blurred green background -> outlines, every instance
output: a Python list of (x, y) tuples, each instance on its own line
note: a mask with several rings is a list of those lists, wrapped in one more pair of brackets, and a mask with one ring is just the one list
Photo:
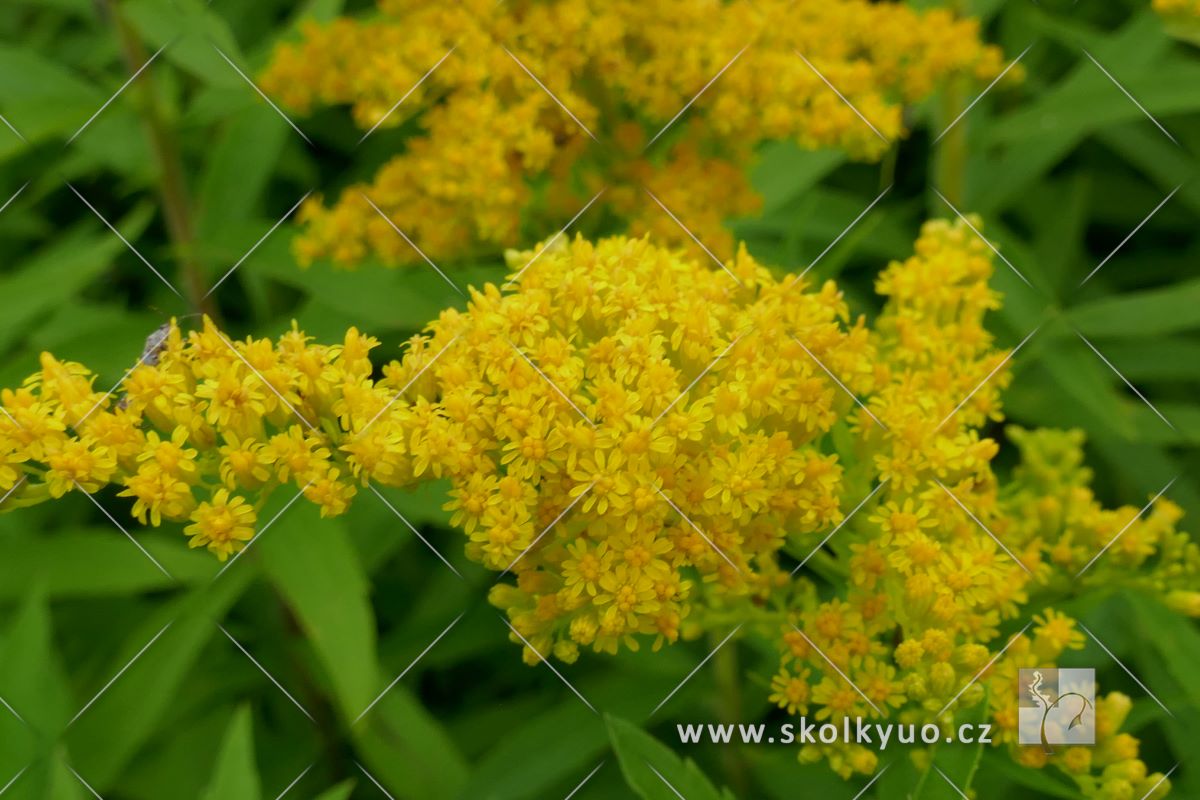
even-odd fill
[[(189, 552), (179, 530), (136, 531), (125, 500), (103, 491), (96, 500), (176, 577), (169, 580), (82, 495), (0, 517), (0, 699), (0, 785), (6, 798), (84, 798), (89, 786), (105, 798), (373, 797), (424, 798), (558, 798), (603, 764), (575, 797), (671, 797), (643, 763), (653, 763), (691, 800), (718, 796), (709, 783), (745, 786), (753, 797), (853, 797), (862, 783), (844, 784), (823, 766), (799, 767), (793, 747), (687, 749), (708, 779), (650, 736), (672, 742), (675, 721), (711, 721), (732, 701), (715, 687), (721, 670), (738, 669), (742, 719), (784, 721), (765, 702), (773, 664), (768, 642), (740, 641), (700, 672), (651, 719), (649, 712), (705, 657), (715, 641), (611, 658), (587, 656), (562, 672), (607, 718), (595, 715), (547, 669), (525, 667), (485, 594), (495, 577), (465, 560), (435, 487), (385, 498), (465, 576), (458, 579), (382, 501), (364, 490), (346, 517), (323, 521), (303, 502), (284, 513), (248, 556), (223, 573), (207, 553)], [(765, 147), (752, 176), (765, 201), (761, 216), (731, 223), (758, 258), (779, 268), (836, 278), (861, 313), (874, 314), (873, 278), (889, 259), (906, 257), (923, 219), (951, 214), (935, 187), (961, 211), (977, 212), (1015, 271), (998, 262), (995, 283), (1007, 299), (990, 326), (1009, 347), (1025, 339), (1006, 400), (1010, 422), (1086, 429), (1098, 493), (1110, 505), (1140, 505), (1178, 476), (1168, 496), (1200, 520), (1197, 444), (1200, 438), (1200, 183), (1192, 180), (1200, 144), (1200, 50), (1171, 36), (1143, 2), (966, 2), (1010, 57), (1026, 51), (1024, 84), (990, 92), (936, 146), (933, 138), (979, 94), (978, 86), (952, 86), (908, 115), (913, 133), (879, 164), (856, 164), (833, 152), (806, 153), (784, 142)], [(351, 324), (383, 339), (383, 358), (459, 296), (430, 269), (298, 270), (289, 254), (290, 223), (271, 229), (306, 192), (335, 190), (372, 174), (401, 144), (405, 131), (376, 132), (361, 149), (347, 112), (337, 109), (296, 120), (313, 144), (305, 143), (228, 62), (253, 76), (301, 18), (360, 11), (366, 3), (202, 0), (7, 0), (0, 12), (0, 202), (0, 275), (0, 386), (17, 386), (46, 349), (96, 369), (106, 390), (139, 358), (145, 337), (169, 318), (209, 310), (232, 334), (279, 335), (294, 319), (319, 340), (338, 339)], [(1167, 715), (1093, 642), (1076, 660), (1097, 668), (1102, 690), (1121, 688), (1136, 700), (1130, 724), (1152, 769), (1175, 771), (1175, 798), (1200, 798), (1200, 776), (1188, 766), (1200, 729), (1200, 631), (1136, 596), (1083, 597), (1068, 605), (1175, 714)], [(1017, 769), (1004, 752), (987, 752), (979, 764), (979, 797), (1079, 797), (1062, 776)], [(893, 768), (866, 797), (953, 797), (951, 789)], [(455, 266), (457, 281), (478, 283), (503, 276), (499, 254), (490, 262)], [(827, 248), (888, 185), (888, 194), (827, 252)], [(351, 722), (400, 673), (404, 675), (364, 718)], [(139, 66), (166, 45), (161, 55), (106, 106)], [(236, 271), (204, 302), (199, 297), (241, 261)], [(966, 748), (948, 756), (976, 764), (978, 750)], [(1125, 384), (1118, 372), (1150, 400), (1169, 426)], [(176, 297), (141, 258), (184, 291)], [(105, 217), (139, 253), (132, 252), (98, 217)], [(403, 671), (463, 614), (409, 672)]]

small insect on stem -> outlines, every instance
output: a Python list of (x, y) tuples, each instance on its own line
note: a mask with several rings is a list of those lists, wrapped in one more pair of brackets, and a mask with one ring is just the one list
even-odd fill
[[(156, 329), (146, 338), (141, 356), (135, 364), (133, 369), (141, 365), (148, 365), (153, 366), (158, 364), (160, 355), (165, 348), (174, 323), (171, 321), (163, 324)], [(129, 398), (124, 393), (117, 406), (121, 410), (128, 408)]]

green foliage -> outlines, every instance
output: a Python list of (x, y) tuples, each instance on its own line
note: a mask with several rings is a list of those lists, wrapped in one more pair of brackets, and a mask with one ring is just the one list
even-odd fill
[[(491, 578), (468, 566), (436, 487), (387, 498), (465, 577), (460, 581), (366, 488), (343, 520), (321, 520), (307, 503), (290, 507), (226, 572), (206, 553), (189, 550), (177, 527), (131, 532), (166, 575), (82, 496), (0, 517), (0, 699), (0, 780), (5, 798), (90, 798), (83, 781), (106, 798), (248, 798), (288, 796), (341, 800), (380, 796), (374, 782), (401, 799), (572, 797), (722, 800), (744, 786), (752, 797), (852, 796), (866, 781), (846, 785), (823, 765), (798, 765), (793, 746), (684, 750), (673, 739), (675, 722), (711, 722), (720, 688), (706, 667), (650, 721), (647, 715), (707, 653), (703, 643), (612, 659), (585, 656), (562, 675), (608, 715), (593, 714), (549, 669), (522, 665), (501, 618), (485, 604)], [(947, 137), (964, 137), (966, 161), (956, 169), (939, 159), (935, 138), (976, 95), (949, 92), (909, 111), (913, 135), (875, 166), (781, 142), (765, 147), (751, 175), (764, 200), (762, 214), (731, 225), (765, 263), (838, 281), (856, 310), (875, 313), (874, 277), (887, 260), (906, 256), (922, 219), (951, 213), (930, 186), (984, 217), (986, 233), (1032, 286), (1000, 264), (995, 284), (1007, 297), (991, 328), (1010, 347), (1037, 330), (1019, 354), (1005, 409), (1020, 424), (1082, 427), (1105, 501), (1139, 506), (1177, 475), (1170, 497), (1200, 520), (1200, 277), (1200, 182), (1193, 181), (1200, 140), (1200, 54), (1192, 26), (1167, 27), (1141, 3), (965, 2), (1010, 56), (1028, 50), (1025, 83), (988, 92)], [(210, 311), (236, 334), (276, 335), (295, 319), (314, 337), (337, 339), (351, 324), (382, 339), (387, 359), (441, 310), (464, 302), (427, 264), (394, 272), (369, 264), (344, 273), (323, 262), (301, 271), (291, 258), (291, 222), (262, 237), (309, 191), (329, 192), (371, 173), (404, 137), (381, 130), (361, 151), (347, 113), (335, 111), (296, 121), (316, 144), (310, 148), (213, 47), (251, 76), (303, 17), (334, 18), (342, 1), (18, 0), (0, 8), (0, 115), (0, 156), (0, 386), (16, 386), (46, 349), (97, 369), (107, 390), (138, 360), (146, 336), (168, 318)], [(1103, 684), (1130, 693), (1150, 767), (1164, 770), (1192, 755), (1200, 726), (1200, 635), (1194, 625), (1142, 596), (1118, 596), (1088, 610), (1083, 619), (1174, 713), (1166, 716), (1103, 651), (1087, 650)], [(982, 797), (1080, 798), (1061, 774), (1022, 769), (995, 748), (938, 746), (933, 761), (957, 785)], [(918, 770), (899, 753), (864, 798), (926, 800), (958, 796), (936, 772)], [(765, 657), (748, 647), (743, 723), (767, 716)], [(131, 75), (112, 10), (116, 9), (143, 62), (164, 46), (163, 54), (106, 106)], [(457, 282), (479, 286), (504, 274), (499, 253), (455, 268)], [(1177, 798), (1200, 797), (1194, 763), (1172, 775)], [(107, 491), (95, 499), (124, 524), (129, 503)], [(68, 181), (139, 251), (133, 254), (67, 186)], [(161, 191), (172, 163), (181, 170), (184, 198)], [(171, 230), (170, 211), (183, 211), (192, 235), (183, 241)], [(164, 153), (146, 127), (156, 118), (174, 151)], [(1165, 425), (1121, 378), (1130, 381), (1175, 427)], [(179, 298), (145, 266), (143, 257), (182, 291)], [(1085, 50), (1142, 105), (1130, 101)], [(281, 495), (262, 519), (285, 506)]]
[(630, 722), (610, 715), (607, 719), (610, 739), (627, 782), (637, 795), (645, 800), (667, 800), (681, 796), (699, 800), (726, 800), (732, 797), (731, 793), (719, 791), (691, 759), (682, 759), (669, 748)]

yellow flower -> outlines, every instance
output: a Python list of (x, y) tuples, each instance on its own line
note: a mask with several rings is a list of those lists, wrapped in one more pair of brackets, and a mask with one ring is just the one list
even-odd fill
[[(1104, 509), (1094, 496), (1078, 432), (1006, 430), (1020, 457), (1003, 483), (992, 466), (999, 447), (980, 430), (1000, 416), (1007, 356), (985, 332), (984, 317), (1000, 300), (988, 287), (993, 254), (962, 222), (926, 224), (910, 258), (890, 263), (877, 282), (886, 302), (872, 325), (852, 317), (836, 286), (778, 279), (743, 252), (729, 262), (741, 282), (686, 253), (630, 238), (564, 241), (537, 253), (512, 253), (513, 287), (472, 290), (466, 309), (442, 314), (375, 378), (368, 356), (375, 341), (351, 329), (339, 344), (314, 343), (295, 326), (277, 340), (230, 341), (209, 321), (186, 337), (172, 327), (159, 363), (134, 369), (124, 401), (93, 397), (90, 372), (49, 358), (21, 389), (0, 391), (0, 478), (11, 483), (9, 509), (48, 499), (78, 483), (90, 492), (115, 483), (144, 524), (186, 521), (191, 542), (227, 559), (254, 536), (255, 513), (273, 492), (297, 488), (326, 515), (343, 514), (364, 482), (402, 488), (441, 478), (450, 486), (447, 508), (465, 536), (467, 557), (508, 576), (488, 594), (530, 646), (522, 657), (576, 659), (583, 647), (609, 653), (727, 630), (731, 618), (759, 627), (780, 642), (771, 702), (827, 720), (891, 710), (902, 720), (945, 722), (985, 701), (1003, 744), (1016, 742), (1016, 670), (1048, 663), (1084, 641), (1073, 619), (1029, 604), (1092, 584), (1137, 586), (1192, 610), (1200, 553), (1178, 524), (1182, 510), (1164, 500), (1138, 519), (1137, 508)], [(1021, 753), (1018, 757), (1064, 766), (1092, 796), (1112, 782), (1150, 791), (1134, 742), (1118, 732), (1127, 708), (1113, 695), (1097, 702), (1097, 747), (1092, 765)], [(810, 752), (847, 774), (877, 767), (857, 749), (829, 747)], [(1007, 638), (1034, 611), (1042, 611), (1030, 633)], [(215, 391), (225, 375), (240, 376), (235, 393)], [(812, 578), (849, 572), (845, 584)], [(1106, 546), (1121, 529), (1132, 544)]]
[(811, 687), (808, 681), (810, 673), (807, 669), (802, 670), (794, 675), (786, 669), (782, 669), (772, 679), (769, 700), (785, 710), (790, 714), (807, 715), (809, 701), (811, 694)]
[(905, 132), (902, 106), (920, 101), (953, 75), (988, 81), (1003, 68), (1000, 50), (980, 43), (978, 22), (938, 9), (918, 12), (905, 4), (844, 0), (736, 0), (720, 3), (681, 3), (670, 0), (567, 0), (500, 4), (487, 0), (424, 4), (379, 0), (376, 14), (302, 26), (301, 40), (280, 45), (260, 81), (266, 91), (301, 113), (320, 105), (349, 105), (356, 123), (366, 131), (415, 123), (419, 132), (366, 184), (349, 187), (331, 207), (314, 197), (299, 212), (307, 230), (295, 246), (301, 264), (322, 257), (351, 268), (374, 256), (388, 265), (418, 263), (421, 251), (437, 260), (518, 245), (522, 226), (535, 218), (543, 230), (555, 230), (590, 202), (626, 220), (631, 234), (699, 250), (681, 228), (704, 232), (706, 248), (724, 257), (735, 250), (722, 221), (756, 211), (759, 204), (744, 175), (761, 142), (787, 139), (806, 149), (839, 147), (857, 159), (877, 159)]
[(45, 477), (51, 496), (59, 497), (75, 488), (92, 493), (107, 483), (116, 469), (116, 460), (108, 448), (97, 444), (94, 439), (86, 438), (69, 440), (56, 445), (46, 454), (45, 460), (48, 468)]
[(191, 524), (185, 527), (184, 532), (190, 535), (189, 548), (206, 547), (222, 561), (243, 548), (254, 537), (255, 511), (241, 495), (230, 496), (228, 489), (222, 488), (215, 491), (210, 500), (201, 503), (190, 516)]

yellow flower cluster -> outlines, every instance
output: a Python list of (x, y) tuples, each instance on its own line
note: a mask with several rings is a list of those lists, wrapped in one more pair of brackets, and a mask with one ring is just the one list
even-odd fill
[[(1000, 51), (980, 43), (976, 22), (939, 9), (918, 12), (904, 4), (846, 0), (739, 0), (719, 3), (666, 0), (575, 0), (438, 3), (380, 0), (378, 13), (363, 19), (341, 18), (328, 25), (306, 24), (300, 41), (281, 45), (261, 79), (265, 91), (302, 113), (322, 104), (348, 104), (362, 129), (403, 126), (412, 132), (400, 154), (384, 165), (369, 184), (351, 186), (330, 208), (314, 197), (301, 212), (308, 229), (296, 246), (302, 264), (324, 256), (343, 266), (356, 266), (371, 256), (389, 265), (417, 262), (417, 254), (366, 201), (364, 193), (423, 251), (435, 258), (462, 258), (525, 242), (523, 223), (543, 232), (565, 223), (603, 187), (610, 186), (598, 206), (622, 217), (634, 233), (653, 232), (662, 243), (687, 242), (680, 229), (645, 191), (648, 187), (687, 225), (714, 237), (705, 244), (723, 256), (732, 255), (732, 241), (715, 222), (752, 212), (758, 201), (745, 182), (744, 167), (763, 140), (792, 140), (806, 148), (841, 147), (857, 158), (876, 159), (903, 132), (902, 105), (924, 98), (947, 76), (966, 74), (986, 81), (1001, 71)], [(647, 154), (645, 144), (687, 107), (687, 115)]]
[[(513, 578), (496, 584), (490, 599), (507, 613), (527, 661), (669, 642), (746, 620), (780, 637), (781, 657), (770, 698), (782, 708), (835, 721), (852, 714), (946, 724), (985, 699), (1009, 741), (1015, 716), (1012, 669), (1053, 660), (1081, 640), (1072, 620), (1047, 610), (976, 685), (964, 689), (1032, 612), (1030, 597), (1064, 596), (1080, 571), (1122, 528), (1126, 532), (1078, 581), (1148, 586), (1181, 610), (1200, 612), (1200, 551), (1174, 528), (1180, 511), (1164, 500), (1138, 520), (1134, 509), (1103, 510), (1090, 491), (1078, 433), (1010, 430), (1023, 459), (1003, 489), (990, 465), (999, 448), (979, 428), (1000, 416), (999, 394), (1010, 375), (982, 320), (1001, 300), (989, 287), (992, 251), (963, 223), (927, 223), (910, 258), (888, 265), (876, 287), (888, 301), (872, 326), (852, 317), (836, 286), (774, 276), (742, 251), (722, 270), (641, 239), (577, 240), (512, 256), (509, 285), (472, 290), (466, 311), (447, 310), (374, 380), (369, 353), (377, 342), (352, 329), (340, 345), (316, 345), (295, 327), (278, 340), (229, 340), (209, 322), (186, 336), (173, 325), (112, 398), (97, 393), (85, 368), (43, 355), (42, 370), (0, 398), (0, 489), (9, 492), (4, 509), (117, 483), (141, 522), (184, 521), (192, 542), (226, 558), (252, 537), (257, 514), (270, 491), (289, 483), (328, 514), (339, 514), (366, 481), (398, 487), (433, 478), (449, 479), (451, 522), (466, 534), (469, 557)], [(1071, 749), (1055, 759), (1094, 797), (1153, 782), (1119, 726), (1122, 700), (1110, 695), (1101, 716), (1112, 733), (1088, 764)], [(875, 751), (842, 745), (804, 750), (806, 758), (825, 757), (843, 775), (877, 769)], [(818, 592), (814, 574), (840, 588)]]
[[(1124, 527), (1122, 538), (1079, 581), (1149, 586), (1182, 610), (1200, 603), (1195, 587), (1200, 565), (1198, 548), (1174, 528), (1180, 509), (1164, 500), (1140, 520), (1137, 508), (1103, 510), (1087, 487), (1091, 474), (1081, 467), (1081, 433), (1007, 429), (1023, 456), (1010, 484), (1001, 489), (990, 466), (998, 445), (976, 432), (986, 421), (1000, 419), (999, 393), (1009, 379), (1003, 359), (981, 322), (1000, 300), (986, 285), (992, 269), (990, 250), (964, 226), (928, 223), (911, 259), (891, 264), (878, 280), (877, 291), (890, 298), (873, 330), (875, 385), (853, 422), (858, 434), (856, 456), (874, 467), (846, 484), (872, 499), (828, 544), (811, 562), (818, 573), (847, 582), (846, 594), (822, 602), (805, 579), (794, 584), (781, 631), (781, 664), (771, 683), (771, 700), (788, 711), (837, 721), (846, 716), (886, 717), (904, 723), (953, 725), (956, 712), (977, 706), (986, 695), (1005, 742), (1016, 741), (1016, 669), (1051, 664), (1064, 650), (1082, 644), (1073, 620), (1051, 611), (1037, 618), (1031, 636), (1021, 636), (979, 682), (964, 690), (1003, 644), (1001, 625), (1029, 618), (1031, 592), (1067, 594), (1075, 577)], [(1106, 744), (1102, 734), (1101, 746), (1087, 764), (1074, 749), (1054, 760), (1072, 774), (1089, 797), (1119, 797), (1123, 780), (1142, 794), (1163, 776), (1147, 776), (1129, 736)], [(826, 758), (843, 776), (877, 769), (876, 751), (842, 744), (804, 750), (804, 759)], [(1103, 701), (1113, 717), (1120, 699)]]
[(1200, 17), (1200, 0), (1153, 0), (1153, 9), (1165, 17), (1172, 18)]
[(1051, 763), (1073, 778), (1084, 796), (1101, 800), (1116, 800), (1120, 798), (1147, 798), (1159, 800), (1170, 792), (1170, 781), (1161, 773), (1149, 773), (1146, 765), (1139, 757), (1139, 742), (1131, 734), (1119, 732), (1131, 707), (1131, 698), (1117, 691), (1098, 698), (1095, 704), (1095, 746), (1074, 746), (1057, 748), (1050, 754), (1040, 745), (1017, 746), (1019, 670), (1055, 664), (1066, 650), (1083, 648), (1085, 641), (1074, 620), (1051, 610), (1033, 618), (1032, 635), (1022, 634), (1016, 636), (1002, 658), (973, 691), (977, 695), (987, 693), (989, 716), (995, 724), (997, 742), (1012, 746), (1017, 762), (1029, 767), (1042, 768)]
[[(223, 561), (254, 536), (257, 512), (273, 488), (292, 482), (327, 514), (340, 514), (356, 491), (349, 472), (356, 462), (338, 460), (332, 447), (343, 439), (329, 423), (346, 417), (356, 388), (370, 386), (371, 365), (366, 353), (377, 343), (352, 329), (341, 346), (314, 346), (295, 328), (274, 344), (264, 339), (232, 342), (206, 319), (203, 330), (184, 336), (173, 322), (124, 381), (122, 396), (109, 396), (94, 389), (94, 377), (82, 366), (42, 353), (41, 368), (18, 389), (0, 392), (4, 415), (0, 420), (0, 489), (9, 492), (5, 510), (80, 491), (94, 493), (109, 483), (123, 487), (119, 495), (133, 499), (132, 513), (141, 523), (157, 526), (163, 521), (186, 522), (191, 546), (206, 546)], [(382, 380), (373, 391), (382, 396), (388, 383)]]

